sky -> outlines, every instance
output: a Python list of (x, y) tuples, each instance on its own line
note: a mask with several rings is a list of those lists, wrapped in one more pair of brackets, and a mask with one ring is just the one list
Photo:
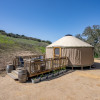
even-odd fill
[(98, 25), (100, 25), (100, 0), (0, 0), (0, 30), (4, 30), (9, 33), (13, 33), (23, 35), (21, 34), (31, 37), (38, 38), (44, 40), (49, 40), (53, 42), (66, 35), (67, 34), (71, 34), (75, 36), (77, 34), (81, 34), (87, 26)]

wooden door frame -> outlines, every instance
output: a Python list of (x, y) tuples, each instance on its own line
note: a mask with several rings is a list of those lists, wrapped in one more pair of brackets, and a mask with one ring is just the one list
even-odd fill
[(59, 48), (59, 57), (61, 57), (61, 47), (53, 47), (53, 58), (55, 58), (55, 49), (58, 48)]

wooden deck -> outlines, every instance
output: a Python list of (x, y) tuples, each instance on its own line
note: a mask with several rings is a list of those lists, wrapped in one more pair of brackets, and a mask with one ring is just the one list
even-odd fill
[[(24, 56), (18, 57), (18, 56), (14, 59), (13, 64), (15, 66), (15, 70), (18, 66), (23, 67), (28, 71), (29, 75), (29, 77), (35, 76), (41, 74), (56, 70), (60, 69), (67, 66), (68, 65), (68, 61), (67, 57), (63, 57), (53, 58), (45, 58), (45, 56), (43, 55), (34, 55), (32, 56)], [(20, 58), (24, 59), (22, 60), (24, 61), (20, 61)], [(42, 59), (40, 59), (41, 57), (42, 56)], [(23, 62), (23, 66), (22, 64)]]

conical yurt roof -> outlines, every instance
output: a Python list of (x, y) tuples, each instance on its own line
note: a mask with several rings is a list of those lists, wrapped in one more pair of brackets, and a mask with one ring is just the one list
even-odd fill
[(47, 48), (52, 47), (93, 47), (93, 46), (77, 38), (73, 36), (66, 36), (62, 37), (62, 38), (47, 46)]

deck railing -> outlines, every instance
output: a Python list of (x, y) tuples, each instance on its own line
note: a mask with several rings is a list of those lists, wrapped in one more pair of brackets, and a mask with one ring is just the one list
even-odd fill
[(30, 62), (29, 73), (33, 76), (39, 73), (41, 73), (39, 74), (43, 73), (55, 70), (60, 69), (63, 67), (66, 67), (68, 63), (68, 61), (66, 57), (62, 57), (58, 58), (53, 58), (55, 59), (51, 58), (49, 59), (35, 60)]
[[(47, 58), (39, 59), (40, 54), (39, 56), (26, 57), (22, 57), (24, 60), (23, 59), (24, 63), (23, 68), (24, 66), (25, 70), (26, 68), (30, 76), (34, 76), (38, 74), (44, 73), (55, 70), (60, 69), (63, 67), (66, 67), (68, 65), (68, 61), (67, 57), (52, 58)], [(16, 61), (15, 59), (14, 64), (16, 66), (20, 65), (21, 62), (19, 61), (19, 57), (16, 57)]]
[[(44, 60), (45, 56), (46, 55), (31, 55), (27, 56), (16, 56), (13, 60), (13, 64), (16, 69), (19, 65), (20, 67), (22, 63), (28, 60), (30, 61), (31, 60), (38, 59), (42, 56)], [(21, 57), (22, 59), (23, 60), (20, 59)]]

